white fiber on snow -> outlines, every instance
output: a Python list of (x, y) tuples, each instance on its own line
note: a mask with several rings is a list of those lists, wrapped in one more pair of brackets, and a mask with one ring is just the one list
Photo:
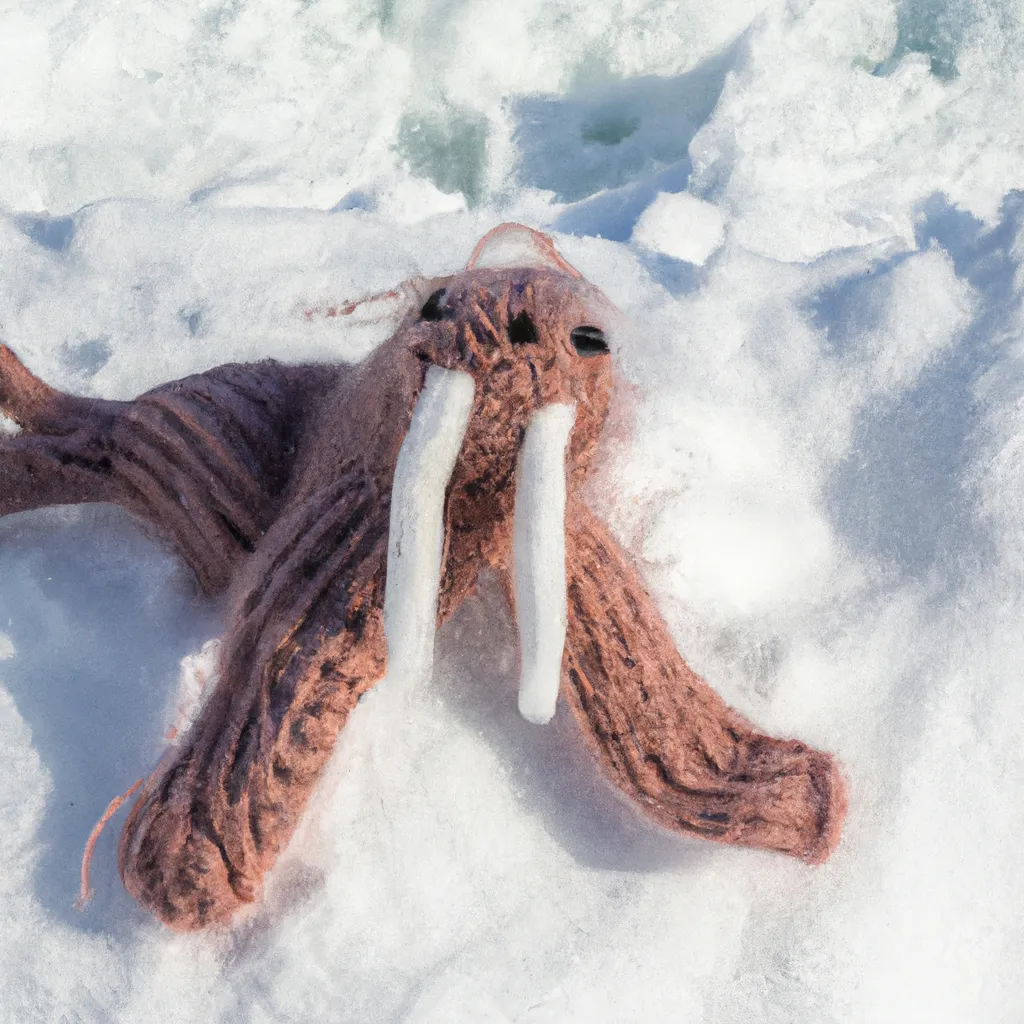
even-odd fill
[(160, 760), (182, 661), (223, 630), (225, 608), (199, 600), (183, 567), (129, 516), (107, 506), (22, 513), (0, 521), (0, 1022), (486, 1024), (677, 1024), (1015, 1024), (1023, 1019), (1024, 775), (1024, 11), (1010, 0), (677, 0), (416, 3), (411, 0), (12, 0), (0, 14), (0, 338), (54, 386), (117, 399), (230, 360), (360, 360), (387, 336), (400, 309), (367, 308), (357, 323), (302, 312), (458, 269), (491, 226), (516, 219), (552, 232), (560, 252), (624, 312), (631, 326), (614, 344), (615, 412), (586, 495), (633, 558), (687, 661), (757, 726), (836, 753), (849, 779), (850, 813), (841, 845), (824, 867), (652, 831), (602, 783), (564, 715), (538, 730), (516, 713), (517, 637), (500, 586), (489, 577), (437, 635), (433, 684), (361, 700), (258, 909), (226, 934), (171, 936), (132, 903), (116, 875), (117, 818), (98, 842), (89, 911), (73, 911), (82, 845), (107, 803)]

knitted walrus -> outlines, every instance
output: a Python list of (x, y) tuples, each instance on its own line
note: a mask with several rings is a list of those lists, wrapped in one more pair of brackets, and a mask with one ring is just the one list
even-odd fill
[[(228, 364), (157, 388), (128, 403), (72, 397), (46, 386), (0, 345), (0, 409), (22, 427), (19, 436), (0, 438), (0, 515), (56, 504), (111, 501), (155, 524), (190, 565), (207, 595), (227, 592), (228, 619), (215, 688), (194, 723), (143, 785), (119, 839), (119, 867), (126, 889), (172, 929), (194, 929), (224, 921), (258, 896), (262, 878), (288, 841), (359, 696), (384, 676), (429, 672), (434, 630), (473, 591), (482, 568), (495, 570), (516, 610), (521, 649), (520, 709), (531, 722), (549, 721), (559, 697), (574, 717), (600, 769), (649, 819), (668, 829), (716, 841), (762, 847), (821, 863), (837, 845), (845, 811), (845, 784), (831, 755), (759, 733), (686, 666), (628, 557), (580, 496), (609, 405), (613, 364), (603, 330), (615, 307), (557, 254), (546, 236), (507, 224), (484, 238), (465, 271), (426, 283), (396, 333), (359, 365)], [(477, 259), (485, 244), (523, 232), (541, 265), (481, 270)]]

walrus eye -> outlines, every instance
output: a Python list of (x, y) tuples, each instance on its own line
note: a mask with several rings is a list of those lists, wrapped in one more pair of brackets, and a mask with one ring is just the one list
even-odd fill
[(420, 316), (422, 320), (434, 322), (442, 320), (447, 312), (441, 305), (446, 292), (446, 288), (440, 288), (432, 293), (427, 299), (420, 312)]
[(507, 331), (510, 342), (515, 345), (531, 343), (536, 343), (538, 339), (536, 328), (529, 314), (525, 310), (509, 319)]
[(603, 331), (597, 327), (584, 325), (576, 328), (572, 331), (570, 336), (573, 346), (580, 355), (586, 357), (606, 354), (610, 351), (604, 337)]

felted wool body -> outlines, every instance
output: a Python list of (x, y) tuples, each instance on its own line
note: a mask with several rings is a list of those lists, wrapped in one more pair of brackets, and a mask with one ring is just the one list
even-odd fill
[(229, 624), (221, 650), (217, 685), (193, 725), (147, 778), (124, 826), (118, 852), (122, 879), (132, 895), (171, 928), (193, 929), (228, 921), (238, 908), (257, 899), (263, 877), (288, 841), (355, 703), (388, 669), (383, 615), (392, 491), (396, 462), (429, 366), (470, 373), (476, 390), (466, 432), (446, 494), (438, 622), (453, 614), (486, 566), (496, 571), (513, 606), (513, 515), (519, 454), (532, 415), (554, 402), (575, 406), (575, 422), (566, 456), (566, 558), (568, 625), (559, 701), (572, 713), (600, 770), (657, 825), (705, 838), (778, 850), (814, 863), (825, 859), (839, 840), (846, 793), (835, 759), (796, 742), (763, 736), (686, 666), (628, 556), (585, 504), (581, 491), (610, 405), (613, 357), (598, 339), (611, 303), (564, 265), (475, 270), (430, 282), (431, 296), (409, 313), (391, 339), (358, 365), (286, 366), (273, 361), (225, 366), (154, 389), (131, 403), (81, 399), (49, 389), (0, 345), (0, 408), (23, 427), (20, 436), (0, 440), (0, 515), (62, 502), (115, 502), (151, 523), (178, 549), (207, 594), (226, 594)]

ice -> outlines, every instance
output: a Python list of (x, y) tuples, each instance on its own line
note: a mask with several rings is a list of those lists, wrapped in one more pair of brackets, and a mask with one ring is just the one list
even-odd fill
[(646, 208), (633, 229), (632, 242), (657, 251), (675, 259), (688, 262), (697, 266), (703, 266), (711, 254), (717, 250), (724, 240), (722, 216), (717, 207), (685, 192), (660, 192)]
[(611, 339), (619, 386), (590, 502), (629, 550), (686, 658), (736, 707), (766, 729), (836, 752), (850, 779), (850, 818), (839, 850), (822, 868), (652, 832), (600, 782), (564, 714), (537, 730), (516, 714), (517, 638), (498, 583), (490, 578), (438, 634), (432, 684), (398, 696), (373, 691), (358, 705), (296, 837), (268, 879), (264, 901), (227, 934), (170, 936), (133, 904), (115, 873), (116, 818), (101, 838), (92, 870), (96, 896), (85, 915), (73, 910), (82, 845), (105, 805), (157, 762), (177, 712), (179, 667), (222, 631), (224, 608), (199, 601), (183, 568), (127, 515), (106, 507), (21, 514), (0, 523), (0, 1021), (481, 1022), (1009, 1022), (1024, 1018), (1021, 833), (1024, 618), (1024, 180), (1024, 27), (1019, 6), (1000, 0), (766, 0), (411, 4), (410, 0), (14, 2), (0, 17), (0, 336), (52, 384), (114, 399), (232, 359), (360, 359), (386, 337), (410, 292), (346, 320), (303, 313), (386, 290), (407, 279), (457, 271), (486, 230), (510, 218), (553, 230), (561, 253), (623, 310), (629, 326)]

